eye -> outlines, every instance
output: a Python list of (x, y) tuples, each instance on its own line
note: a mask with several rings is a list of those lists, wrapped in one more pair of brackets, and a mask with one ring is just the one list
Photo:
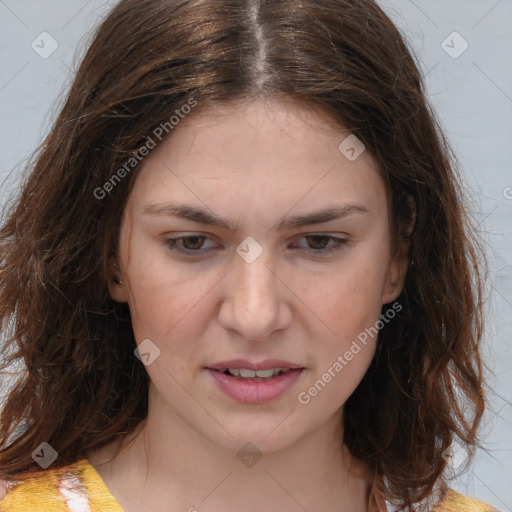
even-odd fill
[[(194, 235), (163, 239), (163, 243), (173, 252), (190, 257), (200, 256), (214, 249), (217, 246), (204, 247), (204, 242), (210, 240), (206, 235)], [(348, 244), (349, 240), (340, 238), (325, 234), (312, 234), (303, 236), (300, 238), (306, 240), (307, 246), (296, 246), (316, 255), (322, 255), (341, 250)]]
[[(306, 249), (313, 253), (319, 254), (324, 254), (336, 251), (342, 250), (348, 243), (348, 239), (344, 239), (325, 234), (312, 234), (310, 235), (304, 235), (302, 239), (306, 240), (308, 246)], [(329, 242), (332, 244), (329, 247)]]
[(163, 241), (164, 243), (171, 251), (189, 256), (194, 256), (205, 253), (212, 249), (212, 247), (207, 248), (206, 250), (201, 250), (205, 240), (209, 239), (203, 235), (192, 235), (190, 236), (172, 238), (168, 238)]

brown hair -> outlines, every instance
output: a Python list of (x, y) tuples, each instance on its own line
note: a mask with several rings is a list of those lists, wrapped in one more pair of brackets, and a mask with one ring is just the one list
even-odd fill
[[(436, 481), (442, 480), (446, 464), (442, 454), (455, 437), (471, 449), (477, 444), (477, 430), (484, 408), (479, 342), (482, 332), (481, 283), (477, 247), (463, 203), (460, 181), (453, 155), (426, 100), (420, 72), (399, 31), (372, 0), (121, 0), (97, 31), (55, 124), (34, 160), (19, 197), (0, 231), (0, 324), (5, 337), (3, 370), (13, 361), (22, 361), (26, 367), (12, 388), (3, 407), (0, 426), (0, 477), (22, 479), (37, 467), (30, 453), (46, 441), (60, 454), (53, 467), (66, 465), (134, 430), (147, 414), (148, 374), (133, 353), (135, 344), (127, 305), (114, 302), (108, 294), (108, 259), (115, 253), (121, 215), (137, 170), (130, 171), (101, 197), (97, 192), (144, 144), (157, 127), (193, 98), (201, 110), (237, 99), (271, 97), (294, 100), (324, 109), (365, 143), (379, 163), (389, 191), (392, 233), (395, 243), (408, 235), (411, 261), (401, 297), (402, 311), (381, 329), (376, 355), (367, 373), (344, 407), (344, 440), (352, 452), (385, 480), (385, 498), (408, 509), (430, 495)], [(413, 219), (412, 206), (417, 210), (413, 234), (403, 234)]]

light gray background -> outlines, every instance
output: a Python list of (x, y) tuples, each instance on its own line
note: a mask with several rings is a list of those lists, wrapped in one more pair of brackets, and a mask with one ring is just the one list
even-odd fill
[[(489, 376), (489, 407), (482, 434), (487, 451), (479, 451), (474, 466), (451, 484), (454, 489), (477, 497), (505, 511), (512, 511), (512, 346), (510, 342), (512, 330), (511, 242), (512, 204), (512, 0), (380, 0), (381, 4), (399, 26), (416, 52), (425, 74), (428, 92), (458, 156), (472, 199), (471, 210), (477, 220), (479, 231), (489, 244), (488, 305), (488, 325), (484, 343), (484, 353), (491, 372)], [(14, 190), (27, 158), (47, 132), (89, 37), (89, 32), (115, 2), (98, 0), (0, 0), (0, 207), (4, 205), (9, 192)], [(30, 47), (43, 31), (50, 33), (60, 46), (49, 58), (43, 59)], [(453, 58), (466, 44), (470, 45), (462, 55)], [(441, 45), (446, 39), (445, 48), (453, 54), (447, 54)], [(450, 36), (455, 30), (460, 36)]]

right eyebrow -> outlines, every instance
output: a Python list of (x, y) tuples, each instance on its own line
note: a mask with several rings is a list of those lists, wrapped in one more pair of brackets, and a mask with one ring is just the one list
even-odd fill
[[(167, 203), (145, 205), (143, 209), (143, 213), (149, 215), (161, 215), (181, 218), (204, 224), (215, 226), (229, 231), (234, 233), (239, 229), (238, 225), (232, 221), (218, 216), (201, 207), (198, 207), (185, 204)], [(293, 229), (304, 226), (322, 223), (348, 216), (355, 213), (362, 214), (369, 214), (370, 212), (366, 206), (356, 203), (349, 203), (347, 204), (326, 208), (316, 211), (281, 219), (278, 223), (276, 229), (280, 231)]]

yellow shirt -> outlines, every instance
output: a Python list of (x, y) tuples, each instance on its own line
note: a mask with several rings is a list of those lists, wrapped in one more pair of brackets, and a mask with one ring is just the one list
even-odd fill
[[(83, 459), (63, 468), (48, 470), (28, 480), (17, 483), (11, 483), (4, 498), (0, 500), (0, 512), (124, 512), (120, 505), (112, 495), (97, 472), (87, 459)], [(449, 488), (441, 502), (433, 512), (498, 512), (496, 509), (478, 500), (464, 496)]]

